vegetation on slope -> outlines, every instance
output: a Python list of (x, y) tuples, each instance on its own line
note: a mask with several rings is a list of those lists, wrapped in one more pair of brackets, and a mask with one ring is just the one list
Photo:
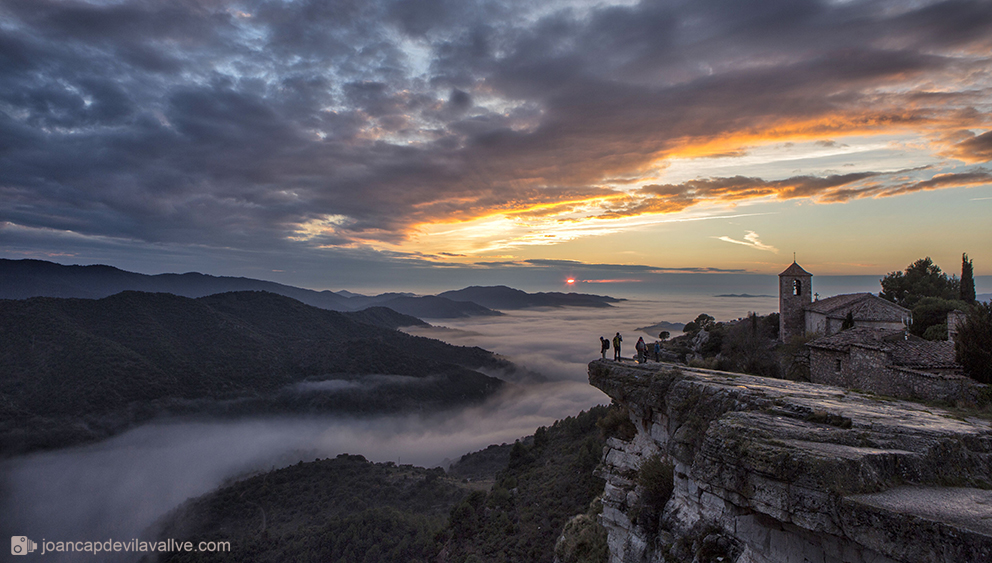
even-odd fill
[(683, 328), (683, 334), (663, 344), (666, 350), (674, 353), (680, 358), (688, 358), (689, 365), (700, 367), (745, 373), (768, 377), (781, 377), (788, 369), (790, 358), (781, 358), (776, 352), (778, 347), (779, 313), (773, 313), (765, 316), (749, 313), (747, 317), (735, 321), (719, 322), (709, 315), (701, 314)]
[(188, 502), (172, 513), (163, 524), (162, 537), (180, 538), (196, 545), (202, 541), (231, 541), (230, 553), (173, 553), (163, 559), (167, 562), (254, 561), (372, 562), (377, 561), (413, 562), (433, 560), (437, 552), (437, 538), (444, 528), (448, 511), (468, 492), (439, 468), (430, 470), (412, 466), (368, 462), (364, 457), (342, 454), (336, 458), (298, 464), (253, 477)]
[(595, 497), (603, 491), (603, 481), (592, 474), (599, 462), (605, 442), (595, 423), (607, 413), (607, 407), (596, 407), (587, 412), (556, 422), (551, 428), (539, 428), (529, 446), (520, 441), (513, 445), (506, 469), (496, 476), (496, 482), (488, 493), (477, 491), (470, 494), (452, 510), (449, 526), (445, 533), (444, 560), (454, 563), (467, 563), (475, 561), (511, 562), (540, 562), (553, 560), (555, 543), (564, 526), (574, 515), (584, 513)]
[[(452, 405), (481, 400), (498, 390), (502, 382), (472, 369), (513, 370), (513, 365), (480, 348), (459, 347), (357, 321), (348, 315), (385, 322), (395, 321), (394, 316), (378, 310), (363, 314), (344, 314), (312, 307), (289, 298), (265, 292), (234, 292), (193, 299), (167, 294), (124, 292), (101, 300), (42, 298), (0, 301), (0, 444), (6, 454), (46, 447), (59, 447), (110, 434), (165, 410), (177, 413), (210, 411), (244, 413), (271, 411), (327, 410), (369, 413)], [(337, 387), (312, 383), (337, 379)]]
[[(163, 520), (158, 535), (184, 541), (231, 541), (231, 553), (171, 553), (164, 562), (241, 561), (356, 562), (496, 561), (551, 562), (558, 537), (573, 515), (585, 513), (581, 533), (564, 551), (581, 553), (588, 561), (603, 561), (605, 538), (588, 509), (604, 485), (592, 473), (600, 458), (604, 441), (596, 423), (609, 409), (600, 406), (559, 422), (511, 445), (493, 446), (462, 457), (446, 474), (443, 470), (365, 461), (361, 456), (340, 455), (336, 458), (303, 463), (248, 478), (186, 503)], [(475, 481), (496, 482), (489, 491), (473, 490)]]

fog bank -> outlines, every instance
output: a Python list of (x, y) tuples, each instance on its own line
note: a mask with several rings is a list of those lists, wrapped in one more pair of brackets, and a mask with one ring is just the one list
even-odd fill
[[(437, 338), (453, 344), (479, 346), (502, 355), (545, 378), (518, 381), (484, 404), (451, 411), (365, 418), (269, 416), (237, 420), (159, 420), (97, 444), (21, 457), (0, 463), (3, 518), (0, 527), (6, 536), (25, 535), (35, 541), (103, 541), (139, 537), (151, 524), (187, 499), (209, 492), (230, 479), (255, 471), (346, 453), (363, 455), (373, 461), (391, 461), (430, 467), (457, 459), (463, 454), (531, 434), (537, 428), (609, 400), (586, 382), (586, 363), (599, 356), (599, 335), (610, 337), (618, 330), (625, 335), (624, 354), (630, 356), (638, 335), (633, 329), (662, 321), (685, 322), (704, 311), (722, 320), (744, 315), (749, 310), (774, 311), (775, 300), (706, 297), (628, 301), (607, 309), (567, 308), (510, 311), (506, 316), (434, 321), (445, 326), (411, 329), (411, 333)], [(341, 392), (353, 382), (325, 382), (301, 385), (300, 392)], [(371, 385), (394, 381), (395, 376), (383, 373), (362, 384)], [(54, 553), (45, 560), (60, 561)]]
[[(3, 480), (3, 535), (26, 535), (34, 541), (104, 541), (139, 537), (156, 520), (188, 498), (207, 493), (237, 475), (345, 453), (361, 454), (373, 461), (387, 461), (431, 467), (456, 459), (465, 453), (531, 434), (536, 428), (606, 401), (604, 394), (590, 386), (574, 382), (553, 382), (512, 387), (483, 405), (447, 412), (361, 419), (332, 417), (269, 417), (235, 421), (171, 420), (145, 425), (99, 444), (31, 455), (6, 461), (0, 467)], [(60, 561), (56, 553), (45, 560)], [(78, 555), (73, 560), (94, 556)]]
[(439, 339), (452, 344), (483, 347), (506, 357), (517, 365), (538, 372), (551, 380), (587, 381), (586, 365), (600, 353), (599, 337), (612, 338), (617, 331), (624, 337), (622, 352), (626, 357), (632, 357), (638, 336), (652, 342), (658, 335), (635, 331), (639, 327), (650, 326), (662, 321), (685, 323), (706, 312), (721, 321), (742, 317), (752, 310), (765, 315), (778, 309), (777, 297), (742, 298), (703, 296), (681, 296), (676, 298), (625, 301), (608, 308), (543, 308), (506, 311), (504, 316), (460, 319), (427, 319), (433, 327), (409, 327), (402, 330), (412, 334)]

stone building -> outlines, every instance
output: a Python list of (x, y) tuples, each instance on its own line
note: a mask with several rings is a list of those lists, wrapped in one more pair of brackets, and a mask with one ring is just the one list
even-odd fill
[(780, 341), (787, 342), (794, 337), (817, 333), (826, 335), (838, 333), (850, 313), (856, 327), (861, 327), (904, 330), (912, 321), (911, 311), (870, 293), (843, 294), (823, 299), (813, 299), (811, 275), (794, 261), (779, 277)]
[(958, 310), (954, 310), (948, 313), (947, 318), (948, 341), (953, 343), (957, 341), (957, 336), (961, 326), (965, 323), (967, 316), (965, 312)]
[(779, 274), (779, 290), (780, 338), (784, 343), (796, 336), (802, 336), (805, 331), (806, 322), (805, 317), (805, 309), (812, 301), (812, 286), (811, 281), (812, 275), (801, 267), (794, 261), (786, 270)]
[(851, 313), (854, 326), (859, 327), (905, 330), (911, 322), (912, 318), (910, 310), (870, 293), (855, 293), (839, 295), (812, 302), (805, 309), (805, 333), (810, 334), (815, 333), (830, 335), (840, 331), (848, 313)]
[(962, 375), (960, 366), (956, 361), (953, 341), (930, 341), (908, 334), (905, 329), (857, 327), (822, 337), (807, 343), (810, 354), (810, 382), (838, 386), (899, 398), (933, 400), (955, 400), (965, 398), (971, 387), (970, 380)]

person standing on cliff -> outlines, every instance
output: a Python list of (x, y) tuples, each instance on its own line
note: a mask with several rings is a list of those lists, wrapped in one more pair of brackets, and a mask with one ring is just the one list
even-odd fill
[(621, 360), (621, 347), (622, 337), (618, 331), (613, 338), (614, 356), (614, 360), (617, 361)]
[(610, 347), (610, 341), (601, 336), (600, 338), (601, 342), (601, 347), (602, 359), (605, 360), (605, 356)]
[(637, 352), (637, 363), (646, 363), (646, 344), (643, 339), (643, 337), (640, 337), (635, 345), (635, 349)]

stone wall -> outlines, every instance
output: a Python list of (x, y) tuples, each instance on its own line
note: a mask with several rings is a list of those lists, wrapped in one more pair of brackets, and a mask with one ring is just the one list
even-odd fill
[[(964, 376), (952, 373), (932, 373), (893, 366), (885, 351), (852, 345), (849, 352), (810, 347), (810, 380), (814, 383), (838, 386), (893, 397), (917, 400), (975, 402), (981, 386)], [(837, 370), (837, 361), (841, 362), (841, 370)]]
[[(590, 382), (627, 407), (638, 432), (630, 442), (611, 437), (605, 449), (600, 474), (606, 479), (601, 520), (608, 532), (612, 563), (723, 561), (742, 563), (881, 563), (900, 562), (947, 563), (992, 561), (992, 425), (987, 421), (962, 421), (938, 410), (904, 402), (884, 401), (834, 387), (664, 365), (637, 366), (598, 361), (589, 364)], [(654, 455), (674, 465), (673, 493), (658, 513), (643, 510), (644, 491), (638, 477), (640, 468)]]

